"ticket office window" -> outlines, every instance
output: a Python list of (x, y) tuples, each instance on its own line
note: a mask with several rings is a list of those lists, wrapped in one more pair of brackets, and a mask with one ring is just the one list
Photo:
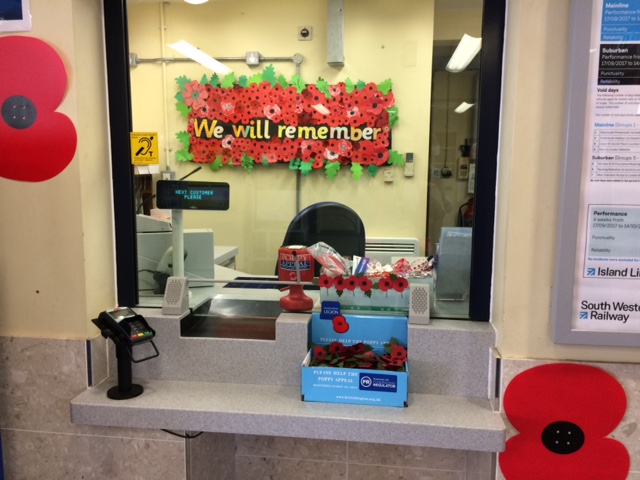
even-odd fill
[[(487, 0), (480, 12), (482, 50), (467, 74), (474, 75), (475, 103), (471, 129), (465, 143), (473, 145), (474, 179), (456, 184), (465, 184), (465, 194), (461, 198), (465, 202), (472, 196), (465, 218), (473, 232), (470, 272), (470, 292), (462, 318), (488, 321), (491, 289), (497, 146), (505, 8), (504, 0)], [(135, 213), (139, 204), (136, 194), (135, 175), (130, 163), (130, 132), (148, 129), (138, 119), (139, 103), (132, 85), (132, 59), (131, 36), (140, 35), (140, 28), (132, 29), (128, 9), (132, 10), (131, 17), (138, 17), (134, 4), (144, 3), (119, 0), (104, 3), (112, 151), (116, 237), (118, 303), (122, 305), (137, 305), (139, 297)], [(452, 74), (444, 73), (437, 58), (444, 49), (451, 48), (451, 42), (442, 42), (436, 38), (440, 7), (446, 4), (449, 10), (443, 15), (464, 16), (464, 12), (451, 11), (453, 2), (436, 0), (433, 16), (424, 28), (431, 31), (428, 36), (433, 39), (432, 71), (427, 72), (426, 83), (431, 91), (431, 113), (420, 120), (430, 127), (429, 141), (415, 149), (425, 149), (418, 160), (430, 165), (422, 173), (427, 193), (418, 195), (416, 202), (424, 205), (424, 213), (419, 220), (424, 227), (421, 255), (434, 254), (434, 244), (440, 234), (438, 228), (432, 228), (437, 195), (443, 184), (441, 178), (434, 177), (437, 169), (441, 174), (447, 166), (457, 176), (458, 148), (464, 143), (447, 131), (442, 133), (442, 116), (436, 116), (438, 91), (452, 91), (441, 86), (458, 80)], [(311, 83), (318, 64), (326, 60), (313, 57), (300, 73)], [(457, 211), (463, 202), (453, 199), (448, 226), (459, 226)], [(443, 140), (440, 152), (445, 152), (448, 164), (440, 165), (442, 158), (434, 155), (436, 140)], [(158, 2), (156, 22), (174, 21), (163, 17), (167, 14)], [(413, 61), (411, 44), (404, 45), (405, 63)], [(271, 2), (271, 8), (277, 9), (279, 4), (293, 8), (291, 2)], [(300, 193), (292, 190), (289, 195), (293, 206), (295, 195), (300, 202)], [(164, 108), (173, 108), (173, 89)], [(370, 48), (384, 52), (385, 46), (371, 43)], [(359, 3), (346, 0), (345, 10)], [(174, 2), (165, 2), (169, 9), (177, 10)], [(356, 76), (366, 77), (366, 72), (351, 72)], [(446, 98), (446, 108), (456, 99)], [(468, 7), (469, 3), (454, 3), (459, 7)], [(163, 29), (173, 28), (173, 24), (166, 24)], [(389, 71), (389, 77), (393, 79), (395, 71)], [(368, 199), (376, 197), (372, 190)], [(158, 70), (167, 66), (155, 65)], [(194, 30), (199, 24), (194, 20)], [(229, 2), (240, 4), (248, 2)]]

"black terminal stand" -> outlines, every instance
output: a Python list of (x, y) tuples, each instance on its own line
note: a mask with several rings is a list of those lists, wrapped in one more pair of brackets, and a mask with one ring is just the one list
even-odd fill
[[(150, 327), (144, 318), (127, 308), (120, 308), (103, 312), (97, 318), (91, 321), (101, 330), (102, 337), (112, 339), (116, 347), (117, 368), (118, 384), (108, 390), (107, 395), (109, 399), (120, 400), (134, 398), (142, 394), (144, 390), (142, 385), (132, 383), (132, 363), (139, 363), (156, 357), (160, 354), (152, 340), (156, 332)], [(133, 345), (150, 342), (156, 353), (136, 361), (132, 354)]]

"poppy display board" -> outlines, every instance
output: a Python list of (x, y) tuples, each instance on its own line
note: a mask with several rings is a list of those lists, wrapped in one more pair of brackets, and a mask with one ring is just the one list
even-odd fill
[(288, 164), (289, 169), (307, 175), (314, 171), (321, 171), (332, 180), (342, 168), (348, 168), (353, 178), (357, 180), (365, 173), (374, 177), (380, 167), (391, 165), (403, 166), (404, 156), (390, 148), (391, 129), (399, 121), (390, 79), (377, 83), (348, 80), (332, 85), (319, 78), (315, 84), (306, 84), (298, 74), (289, 79), (277, 74), (272, 66), (267, 66), (262, 73), (236, 78), (233, 72), (221, 78), (215, 74), (194, 81), (184, 76), (178, 77), (177, 109), (188, 122), (187, 130), (176, 134), (183, 147), (175, 153), (178, 161), (208, 164), (214, 172), (226, 166), (238, 166), (250, 172), (257, 165)]

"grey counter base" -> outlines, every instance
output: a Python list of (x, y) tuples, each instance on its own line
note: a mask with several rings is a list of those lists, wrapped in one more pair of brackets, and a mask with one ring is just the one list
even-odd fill
[(300, 398), (300, 388), (293, 386), (217, 383), (164, 380), (134, 380), (144, 387), (144, 393), (137, 398), (117, 401), (107, 398), (106, 391), (115, 383), (111, 379), (79, 394), (71, 403), (71, 418), (73, 423), (87, 425), (247, 434), (365, 442), (495, 452), (504, 451), (506, 435), (506, 427), (500, 415), (492, 410), (489, 401), (484, 399), (409, 393), (409, 407), (403, 408), (304, 402)]

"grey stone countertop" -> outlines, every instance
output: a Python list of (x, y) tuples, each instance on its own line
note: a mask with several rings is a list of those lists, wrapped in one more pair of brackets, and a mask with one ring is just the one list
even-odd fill
[(408, 408), (305, 402), (301, 400), (299, 387), (292, 386), (218, 383), (163, 380), (133, 380), (144, 387), (144, 393), (136, 398), (118, 401), (107, 398), (106, 392), (114, 381), (107, 381), (83, 392), (71, 401), (71, 416), (73, 423), (86, 425), (215, 432), (366, 442), (494, 452), (504, 451), (506, 427), (499, 413), (493, 411), (488, 400), (475, 398), (410, 393)]

